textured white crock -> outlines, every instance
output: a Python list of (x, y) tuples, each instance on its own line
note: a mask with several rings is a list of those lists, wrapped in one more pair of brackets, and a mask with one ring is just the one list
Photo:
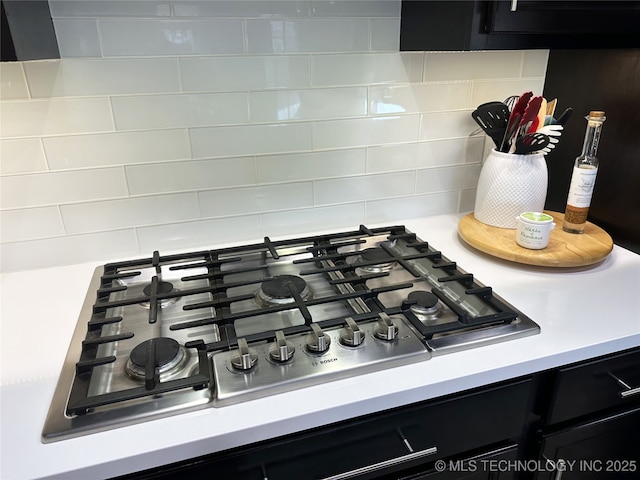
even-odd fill
[(478, 183), (475, 202), (474, 217), (480, 222), (497, 227), (513, 229), (517, 227), (516, 218), (520, 213), (528, 211), (543, 212), (547, 192), (548, 178), (547, 166), (543, 154), (518, 155), (499, 152), (494, 149), (490, 152), (483, 165)]

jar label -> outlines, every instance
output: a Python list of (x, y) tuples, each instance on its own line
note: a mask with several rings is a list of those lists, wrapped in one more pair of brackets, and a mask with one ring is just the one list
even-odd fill
[(577, 207), (589, 207), (591, 202), (592, 195), (598, 170), (597, 167), (586, 168), (574, 167), (568, 197), (567, 204)]

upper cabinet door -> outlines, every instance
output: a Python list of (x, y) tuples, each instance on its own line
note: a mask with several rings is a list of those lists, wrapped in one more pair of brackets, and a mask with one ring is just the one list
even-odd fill
[(410, 0), (402, 2), (400, 50), (470, 50), (552, 48), (640, 48), (640, 1), (579, 1), (545, 0), (452, 1)]

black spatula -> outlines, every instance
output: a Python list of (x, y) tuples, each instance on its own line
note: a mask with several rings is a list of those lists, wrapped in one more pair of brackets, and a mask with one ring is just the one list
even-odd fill
[(507, 126), (510, 114), (509, 108), (503, 102), (491, 102), (480, 105), (472, 114), (472, 117), (488, 136), (491, 137), (495, 144), (497, 149), (500, 148)]

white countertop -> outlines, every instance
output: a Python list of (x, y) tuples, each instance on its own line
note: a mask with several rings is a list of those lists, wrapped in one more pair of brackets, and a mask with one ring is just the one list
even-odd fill
[(589, 268), (555, 269), (520, 265), (490, 257), (466, 246), (457, 234), (457, 224), (462, 215), (446, 215), (401, 222), (479, 280), (540, 325), (542, 334), (434, 358), (428, 361), (325, 384), (223, 408), (211, 408), (55, 443), (41, 444), (40, 435), (57, 380), (94, 268), (104, 262), (6, 274), (1, 276), (1, 438), (0, 476), (3, 480), (54, 477), (70, 480), (117, 476), (314, 427), (527, 374), (640, 345), (640, 256), (616, 246), (604, 262)]

